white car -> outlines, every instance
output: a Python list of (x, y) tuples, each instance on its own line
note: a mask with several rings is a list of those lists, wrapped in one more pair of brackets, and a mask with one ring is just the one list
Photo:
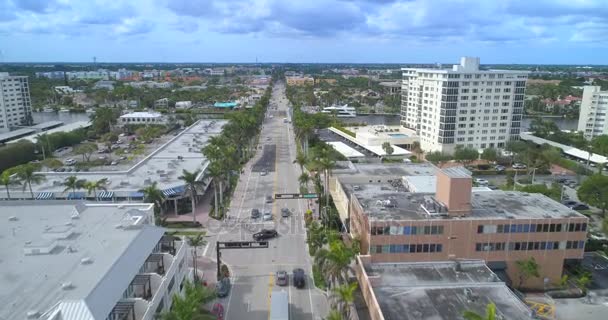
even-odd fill
[(488, 180), (476, 178), (475, 181), (478, 185), (484, 185), (484, 186), (489, 184), (489, 181)]
[(264, 221), (271, 221), (273, 220), (272, 213), (268, 210), (264, 212), (262, 219)]
[(513, 169), (525, 169), (528, 167), (524, 164), (518, 163), (514, 163), (512, 166)]
[(69, 158), (65, 160), (64, 163), (66, 165), (70, 166), (75, 165), (77, 161), (73, 159)]

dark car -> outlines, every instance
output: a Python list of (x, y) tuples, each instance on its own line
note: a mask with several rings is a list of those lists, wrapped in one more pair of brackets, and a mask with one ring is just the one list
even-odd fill
[(287, 218), (289, 217), (291, 212), (290, 211), (288, 208), (282, 208), (281, 211), (281, 215), (283, 218)]
[(280, 286), (287, 286), (289, 283), (289, 277), (287, 272), (282, 270), (281, 271), (277, 271), (276, 276), (276, 284)]
[(566, 178), (558, 178), (556, 181), (561, 184), (567, 183), (568, 181), (568, 179)]
[(253, 234), (253, 236), (254, 240), (259, 241), (273, 238), (278, 236), (278, 234), (276, 230), (272, 229), (262, 229), (261, 231)]
[(571, 209), (579, 211), (577, 210), (589, 210), (589, 206), (585, 204), (580, 203), (578, 204), (577, 204), (573, 206), (571, 206)]
[(259, 218), (260, 216), (260, 211), (257, 209), (252, 209), (251, 212), (251, 218)]
[(216, 283), (216, 290), (217, 296), (221, 298), (224, 297), (228, 296), (231, 287), (230, 278), (226, 277), (225, 277)]
[(572, 200), (567, 200), (569, 201), (563, 201), (562, 203), (567, 206), (570, 207), (580, 204), (576, 201)]
[(304, 270), (300, 268), (297, 268), (293, 270), (293, 282), (295, 287), (300, 289), (305, 287), (305, 283), (306, 283), (305, 279), (305, 275)]

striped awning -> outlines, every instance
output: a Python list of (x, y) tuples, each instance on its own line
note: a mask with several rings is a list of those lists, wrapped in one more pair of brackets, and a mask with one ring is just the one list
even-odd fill
[(109, 199), (113, 198), (114, 194), (114, 192), (110, 191), (103, 191), (99, 193), (98, 194), (97, 198), (100, 199)]
[(84, 199), (86, 195), (85, 192), (70, 192), (67, 197), (68, 200), (71, 200)]
[(178, 195), (184, 192), (185, 188), (184, 186), (178, 186), (180, 187), (168, 188), (170, 189), (165, 189), (162, 191), (164, 196), (167, 197)]
[(37, 194), (36, 198), (37, 200), (41, 200), (52, 199), (54, 195), (52, 192), (41, 192)]

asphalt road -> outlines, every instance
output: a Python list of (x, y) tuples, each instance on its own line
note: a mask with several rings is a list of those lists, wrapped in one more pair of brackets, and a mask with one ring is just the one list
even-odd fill
[[(271, 291), (276, 290), (284, 290), (289, 292), (289, 307), (290, 319), (322, 319), (328, 311), (327, 297), (312, 284), (311, 272), (312, 260), (307, 252), (306, 237), (303, 215), (307, 207), (306, 200), (275, 200), (271, 203), (266, 203), (266, 196), (276, 193), (299, 193), (298, 177), (301, 169), (293, 162), (296, 156), (295, 138), (291, 125), (283, 120), (287, 107), (284, 83), (276, 84), (270, 101), (278, 104), (278, 109), (269, 111), (264, 123), (256, 156), (249, 162), (240, 178), (228, 212), (230, 218), (221, 226), (209, 226), (209, 231), (213, 232), (214, 227), (218, 235), (210, 243), (204, 254), (211, 258), (215, 257), (215, 241), (252, 240), (252, 234), (263, 228), (276, 228), (280, 237), (269, 240), (269, 249), (245, 249), (223, 250), (221, 259), (230, 267), (233, 286), (228, 297), (220, 299), (225, 308), (226, 319), (240, 319), (265, 320), (269, 318)], [(295, 288), (292, 283), (291, 275), (293, 268), (303, 268), (307, 276), (306, 288), (302, 289)], [(260, 218), (252, 220), (250, 217), (252, 208), (256, 208), (263, 212), (271, 209), (273, 216), (273, 221), (262, 222)], [(279, 270), (286, 270), (290, 275), (290, 286), (280, 287), (275, 285), (275, 273)], [(282, 207), (290, 208), (292, 215), (288, 218), (281, 218)], [(263, 175), (264, 170), (269, 174)]]

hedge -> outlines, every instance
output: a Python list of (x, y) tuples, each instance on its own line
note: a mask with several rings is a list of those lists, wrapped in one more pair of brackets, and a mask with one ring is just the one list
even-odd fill
[(36, 148), (34, 144), (27, 140), (23, 140), (15, 143), (9, 144), (0, 148), (0, 172), (5, 170), (31, 161), (37, 159), (37, 155), (35, 153)]

